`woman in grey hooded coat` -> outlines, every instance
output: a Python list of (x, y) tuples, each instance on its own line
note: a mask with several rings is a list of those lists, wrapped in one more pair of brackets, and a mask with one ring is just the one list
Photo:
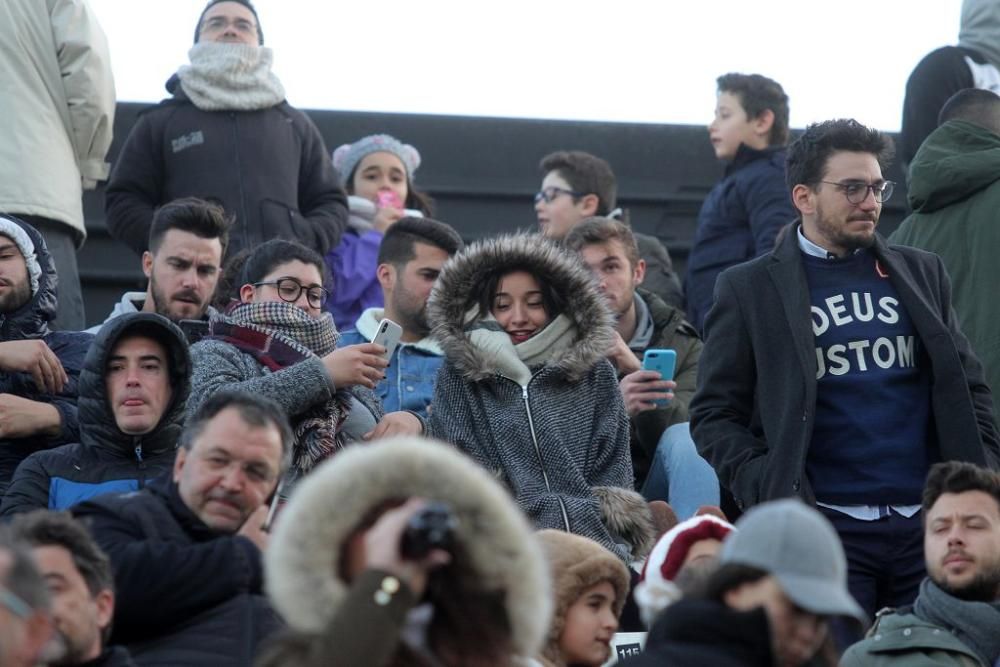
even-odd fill
[[(576, 257), (537, 235), (513, 235), (481, 241), (466, 248), (445, 265), (428, 302), (428, 319), (446, 356), (438, 375), (428, 429), (433, 436), (452, 443), (502, 480), (535, 526), (572, 532), (595, 540), (626, 561), (644, 556), (650, 545), (652, 530), (647, 504), (634, 490), (629, 445), (629, 423), (613, 367), (605, 356), (613, 339), (612, 316), (587, 270)], [(527, 305), (544, 306), (545, 316), (535, 327), (505, 324), (506, 296), (497, 297), (505, 280), (515, 273), (535, 278)]]

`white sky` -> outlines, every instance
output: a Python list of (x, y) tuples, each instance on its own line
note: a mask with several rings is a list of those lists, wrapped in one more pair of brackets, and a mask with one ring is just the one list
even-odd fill
[[(960, 0), (517, 0), (486, 3), (482, 0), (256, 0), (266, 43), (275, 50), (275, 72), (283, 81), (290, 103), (301, 108), (696, 124), (708, 123), (714, 106), (715, 77), (727, 71), (758, 72), (778, 80), (790, 96), (792, 127), (834, 117), (851, 116), (884, 130), (898, 130), (905, 81), (913, 66), (932, 48), (957, 42)], [(90, 0), (110, 40), (119, 100), (157, 101), (166, 95), (162, 83), (184, 62), (204, 0)]]

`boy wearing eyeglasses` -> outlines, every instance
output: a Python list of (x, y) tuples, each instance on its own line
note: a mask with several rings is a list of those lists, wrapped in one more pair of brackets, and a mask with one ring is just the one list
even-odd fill
[[(540, 190), (534, 197), (534, 207), (541, 234), (560, 243), (574, 227), (587, 218), (597, 216), (624, 219), (622, 209), (616, 207), (617, 188), (615, 176), (608, 162), (597, 156), (581, 151), (559, 151), (544, 156), (539, 165), (543, 178)], [(636, 233), (635, 237), (646, 268), (643, 287), (659, 296), (668, 304), (679, 308), (682, 304), (681, 286), (667, 249), (656, 237)]]
[(713, 292), (718, 275), (725, 269), (765, 253), (771, 249), (779, 229), (793, 220), (795, 215), (784, 180), (785, 147), (789, 134), (789, 113), (788, 98), (780, 84), (762, 75), (731, 73), (718, 77), (717, 102), (713, 121), (708, 127), (710, 141), (717, 158), (726, 164), (724, 177), (709, 193), (699, 212), (694, 242), (689, 256), (684, 286), (688, 319), (699, 331), (703, 330), (705, 317), (713, 302)]
[(811, 125), (788, 149), (787, 183), (801, 222), (784, 229), (771, 253), (721, 273), (716, 286), (716, 302), (705, 321), (706, 341), (699, 365), (698, 387), (690, 406), (692, 434), (700, 453), (711, 463), (741, 509), (783, 496), (797, 496), (818, 508), (836, 528), (847, 553), (850, 591), (871, 619), (878, 609), (912, 604), (925, 573), (920, 497), (931, 464), (941, 460), (965, 461), (993, 468), (1000, 467), (1000, 447), (992, 412), (992, 400), (981, 365), (959, 327), (952, 306), (950, 281), (939, 256), (886, 242), (875, 232), (883, 205), (892, 193), (892, 183), (882, 177), (892, 151), (890, 138), (849, 118)]

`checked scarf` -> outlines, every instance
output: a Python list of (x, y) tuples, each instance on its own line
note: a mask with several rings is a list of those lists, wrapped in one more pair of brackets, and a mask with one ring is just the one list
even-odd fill
[[(330, 314), (325, 312), (319, 319), (313, 318), (296, 306), (284, 302), (236, 303), (223, 315), (217, 316), (210, 321), (209, 338), (226, 342), (251, 355), (260, 363), (272, 371), (280, 370), (311, 357), (322, 357), (335, 349), (339, 336)], [(320, 462), (346, 446), (340, 430), (350, 408), (350, 394), (340, 389), (330, 400), (307, 409), (293, 421), (294, 441), (292, 465), (288, 479), (296, 479), (307, 473)]]

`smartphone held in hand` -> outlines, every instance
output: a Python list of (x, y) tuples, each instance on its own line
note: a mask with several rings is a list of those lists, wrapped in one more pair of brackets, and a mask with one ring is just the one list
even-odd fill
[[(673, 380), (676, 360), (676, 351), (672, 349), (647, 349), (644, 354), (642, 366), (642, 370), (659, 372), (661, 376), (661, 380)], [(668, 401), (664, 399), (659, 399), (653, 402), (660, 407), (666, 406)]]

